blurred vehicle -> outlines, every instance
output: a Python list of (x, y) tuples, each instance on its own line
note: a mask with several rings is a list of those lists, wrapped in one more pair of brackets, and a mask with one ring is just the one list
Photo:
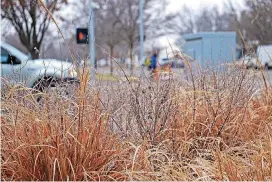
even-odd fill
[(98, 65), (101, 67), (107, 66), (107, 60), (105, 59), (101, 59), (99, 60), (98, 61)]
[(187, 62), (191, 62), (190, 63), (194, 61), (193, 58), (190, 57), (190, 56), (183, 54), (182, 56), (178, 55), (177, 54), (174, 60), (174, 66), (172, 67), (179, 68), (183, 68), (185, 67), (185, 63)]
[(4, 42), (1, 42), (1, 77), (9, 82), (8, 83), (13, 85), (16, 84), (21, 83), (27, 86), (27, 87), (34, 88), (38, 90), (43, 91), (45, 88), (56, 87), (56, 83), (68, 83), (77, 82), (77, 73), (74, 68), (73, 64), (66, 62), (58, 60), (52, 59), (31, 59), (31, 58), (14, 47)]
[(184, 54), (183, 53), (182, 57), (178, 51), (173, 51), (174, 53), (171, 52), (167, 54), (164, 52), (160, 53), (159, 56), (159, 64), (163, 66), (166, 65), (171, 65), (172, 68), (183, 68), (185, 67), (185, 63), (186, 61), (191, 62), (194, 60), (191, 57)]
[(257, 64), (256, 58), (253, 57), (253, 55), (247, 55), (243, 57), (242, 58), (235, 62), (235, 64), (241, 67), (244, 67), (248, 69), (249, 68), (255, 68), (256, 66), (256, 62)]
[(244, 64), (247, 68), (263, 68), (267, 69), (272, 68), (272, 45), (266, 45), (264, 46), (258, 46), (256, 55), (252, 54), (251, 55), (247, 55), (241, 58), (239, 61), (240, 64)]
[[(259, 59), (262, 67), (266, 69), (271, 68), (272, 68), (272, 45), (267, 45), (263, 46), (259, 46), (257, 50), (257, 55)], [(260, 64), (256, 64), (259, 69), (260, 65)]]
[(157, 60), (160, 66), (166, 66), (168, 65), (172, 67), (173, 65), (174, 57), (173, 50), (172, 52), (171, 48), (166, 48), (162, 50), (161, 50), (158, 55)]

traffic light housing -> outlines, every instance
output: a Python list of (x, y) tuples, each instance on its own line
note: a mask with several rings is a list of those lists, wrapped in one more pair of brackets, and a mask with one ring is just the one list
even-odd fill
[(77, 43), (80, 44), (86, 44), (90, 43), (88, 41), (88, 29), (86, 28), (78, 28), (76, 31), (76, 35)]

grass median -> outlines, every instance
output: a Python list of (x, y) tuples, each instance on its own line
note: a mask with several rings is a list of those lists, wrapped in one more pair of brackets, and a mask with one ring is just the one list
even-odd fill
[(122, 76), (117, 76), (109, 74), (105, 74), (97, 73), (96, 75), (96, 79), (100, 81), (114, 81), (112, 82), (117, 81), (127, 81), (127, 79), (130, 81), (138, 81), (139, 79), (138, 77), (134, 76), (126, 76), (128, 77)]

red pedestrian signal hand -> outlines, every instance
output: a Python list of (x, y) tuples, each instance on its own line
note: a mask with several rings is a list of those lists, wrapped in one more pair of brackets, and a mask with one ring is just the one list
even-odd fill
[(78, 28), (76, 32), (77, 43), (80, 44), (88, 44), (88, 29), (84, 28)]
[(83, 33), (81, 31), (79, 34), (79, 38), (78, 36), (79, 40), (82, 40), (84, 37)]

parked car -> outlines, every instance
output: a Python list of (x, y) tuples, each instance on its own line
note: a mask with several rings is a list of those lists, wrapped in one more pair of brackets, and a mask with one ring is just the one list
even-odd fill
[[(77, 82), (77, 73), (72, 63), (62, 61), (53, 59), (31, 59), (31, 58), (14, 47), (4, 42), (1, 42), (1, 82), (4, 81), (2, 79), (7, 80), (9, 84), (18, 84), (20, 83), (26, 85), (27, 87), (34, 88), (40, 91), (42, 91), (46, 88), (56, 87), (57, 83), (73, 83)], [(2, 82), (0, 86), (4, 85)]]

